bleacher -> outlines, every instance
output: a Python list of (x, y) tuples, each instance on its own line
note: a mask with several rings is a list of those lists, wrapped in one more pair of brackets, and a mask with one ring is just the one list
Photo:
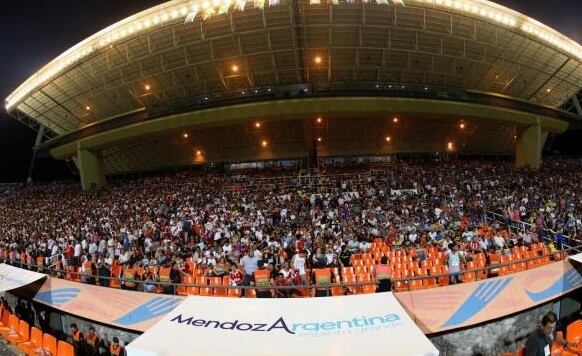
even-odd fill
[(57, 338), (49, 333), (45, 333), (37, 327), (32, 327), (25, 321), (19, 319), (16, 315), (11, 313), (6, 308), (0, 308), (0, 335), (12, 345), (16, 346), (21, 352), (28, 356), (36, 356), (40, 354), (48, 354), (52, 356), (75, 356), (74, 346), (62, 340), (57, 340)]

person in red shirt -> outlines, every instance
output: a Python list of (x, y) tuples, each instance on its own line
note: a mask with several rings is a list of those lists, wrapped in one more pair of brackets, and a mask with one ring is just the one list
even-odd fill
[(304, 250), (305, 245), (303, 239), (303, 237), (299, 234), (297, 234), (295, 244), (295, 249), (296, 253), (298, 253), (303, 250)]
[(244, 276), (236, 264), (232, 264), (231, 266), (231, 270), (229, 274), (229, 276), (231, 283), (235, 286), (241, 286), (243, 282)]
[[(284, 287), (289, 286), (289, 282), (285, 278), (283, 273), (279, 272), (274, 282), (274, 285), (280, 287)], [(291, 289), (275, 289), (275, 293), (277, 298), (289, 298), (291, 293)]]

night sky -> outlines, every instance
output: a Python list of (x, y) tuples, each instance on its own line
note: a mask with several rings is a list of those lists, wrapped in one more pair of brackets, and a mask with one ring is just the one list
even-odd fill
[[(3, 101), (10, 92), (42, 66), (67, 49), (96, 32), (115, 22), (135, 13), (163, 2), (159, 0), (65, 0), (54, 1), (42, 0), (3, 1), (0, 25), (0, 41), (2, 48), (0, 59), (0, 97)], [(30, 147), (34, 144), (35, 132), (4, 113), (2, 108), (0, 115), (0, 182), (21, 182), (25, 180), (31, 155)], [(556, 29), (582, 44), (582, 0), (494, 0), (498, 3), (516, 10), (536, 19)], [(43, 158), (38, 162), (34, 180), (47, 180), (72, 178), (71, 169), (61, 162), (56, 162), (49, 158)], [(563, 150), (569, 147), (559, 147)]]

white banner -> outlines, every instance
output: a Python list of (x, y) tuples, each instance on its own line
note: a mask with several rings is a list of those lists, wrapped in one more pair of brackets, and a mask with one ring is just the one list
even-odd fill
[(582, 253), (577, 254), (572, 256), (568, 256), (570, 257), (567, 259), (575, 261), (579, 263), (582, 263)]
[(405, 356), (409, 355), (428, 356), (438, 355), (438, 351), (414, 323), (391, 293), (315, 298), (267, 299), (205, 297), (189, 297), (155, 325), (127, 346), (128, 356), (237, 355), (391, 355)]
[(18, 288), (29, 284), (46, 277), (46, 275), (11, 266), (7, 264), (2, 263), (0, 266), (0, 292), (2, 292)]

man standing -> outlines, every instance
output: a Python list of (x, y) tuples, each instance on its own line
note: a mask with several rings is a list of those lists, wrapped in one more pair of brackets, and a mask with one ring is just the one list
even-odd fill
[(86, 350), (88, 355), (98, 355), (99, 338), (95, 331), (95, 328), (91, 325), (87, 334), (86, 337), (87, 350)]
[(255, 256), (253, 247), (250, 245), (246, 255), (242, 258), (240, 262), (243, 268), (245, 274), (243, 284), (245, 286), (249, 286), (253, 276), (253, 273), (257, 270), (258, 266), (257, 263), (259, 259)]
[(550, 356), (551, 352), (551, 347), (552, 341), (562, 345), (567, 348), (576, 346), (565, 341), (563, 337), (559, 334), (555, 338), (554, 336), (557, 320), (556, 314), (552, 312), (548, 312), (543, 317), (541, 321), (541, 325), (534, 331), (529, 336), (525, 346), (525, 356)]
[(271, 271), (264, 266), (264, 262), (261, 260), (257, 261), (258, 268), (253, 274), (254, 280), (252, 283), (256, 288), (256, 294), (257, 298), (272, 298), (271, 289), (264, 288), (274, 285), (274, 283)]
[(447, 262), (450, 281), (451, 284), (461, 283), (461, 263), (465, 263), (465, 259), (463, 255), (460, 255), (458, 243), (454, 242), (449, 246), (451, 250), (447, 256)]
[(112, 341), (110, 345), (109, 351), (111, 356), (123, 356), (124, 354), (124, 348), (119, 344), (119, 340), (117, 337), (113, 337)]
[(379, 286), (376, 293), (387, 292), (391, 292), (391, 284), (392, 270), (391, 266), (388, 262), (388, 257), (384, 256), (381, 259), (380, 264), (376, 266), (375, 273), (376, 273), (376, 277), (379, 282)]
[(83, 335), (79, 329), (76, 323), (71, 323), (70, 326), (70, 337), (71, 343), (74, 347), (76, 355), (80, 355), (85, 354), (85, 340)]

